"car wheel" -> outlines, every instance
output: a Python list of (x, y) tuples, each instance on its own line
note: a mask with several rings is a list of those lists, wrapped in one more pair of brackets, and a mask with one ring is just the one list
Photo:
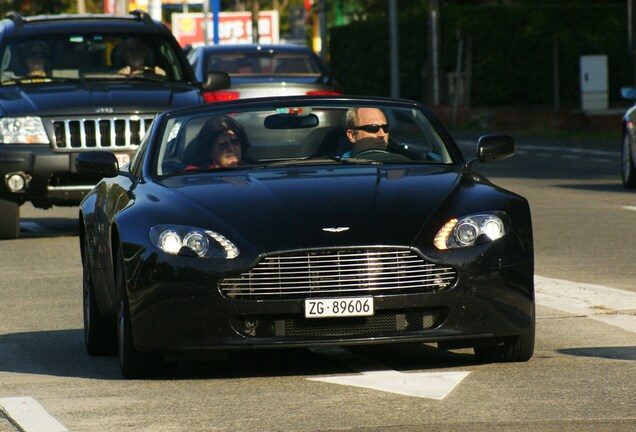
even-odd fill
[(116, 245), (116, 258), (114, 262), (115, 268), (115, 278), (119, 292), (119, 308), (117, 322), (117, 341), (120, 367), (122, 375), (126, 378), (131, 379), (145, 378), (169, 374), (174, 371), (173, 365), (165, 362), (160, 354), (140, 351), (136, 348), (134, 341), (129, 302), (126, 285), (125, 266), (121, 246)]
[(623, 185), (627, 188), (632, 189), (636, 188), (636, 163), (634, 159), (634, 155), (631, 148), (631, 140), (629, 134), (625, 133), (623, 138), (622, 155), (622, 179)]
[(88, 353), (94, 356), (98, 356), (115, 354), (117, 347), (115, 335), (115, 326), (107, 322), (103, 317), (97, 306), (95, 298), (95, 289), (93, 281), (92, 274), (88, 260), (88, 243), (84, 235), (84, 245), (81, 252), (83, 271), (83, 313), (85, 346)]
[(482, 363), (509, 362), (523, 362), (527, 361), (533, 356), (535, 340), (535, 321), (533, 315), (531, 327), (526, 333), (519, 335), (506, 338), (503, 344), (495, 346), (478, 346), (474, 347), (474, 353), (477, 360)]
[(15, 239), (19, 237), (19, 205), (18, 203), (0, 198), (0, 219), (3, 223), (0, 223), (0, 240)]

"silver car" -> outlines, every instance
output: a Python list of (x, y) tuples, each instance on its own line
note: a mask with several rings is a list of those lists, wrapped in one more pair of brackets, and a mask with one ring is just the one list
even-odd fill
[(207, 102), (211, 102), (258, 97), (297, 95), (341, 95), (342, 91), (334, 80), (322, 59), (307, 47), (291, 45), (269, 45), (251, 44), (249, 45), (225, 45), (203, 46), (192, 48), (188, 54), (188, 60), (193, 67), (197, 78), (201, 82), (206, 82), (209, 72), (220, 72), (229, 74), (231, 84), (229, 88), (219, 91), (205, 92), (204, 97)]

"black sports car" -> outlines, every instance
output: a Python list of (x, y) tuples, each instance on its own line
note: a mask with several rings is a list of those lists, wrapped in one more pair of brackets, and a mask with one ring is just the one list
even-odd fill
[(514, 141), (506, 135), (486, 135), (477, 142), (475, 158), (467, 162), (447, 132), (426, 108), (415, 102), (385, 98), (299, 97), (249, 99), (166, 111), (156, 117), (130, 164), (120, 168), (113, 153), (96, 151), (77, 155), (77, 170), (104, 177), (81, 203), (79, 218), (83, 270), (84, 330), (87, 351), (95, 356), (118, 352), (123, 376), (133, 378), (168, 371), (177, 359), (250, 348), (297, 347), (435, 341), (440, 349), (472, 347), (479, 362), (526, 361), (533, 356), (535, 328), (533, 235), (529, 205), (523, 197), (498, 187), (472, 169), (472, 163), (499, 160), (514, 154)]

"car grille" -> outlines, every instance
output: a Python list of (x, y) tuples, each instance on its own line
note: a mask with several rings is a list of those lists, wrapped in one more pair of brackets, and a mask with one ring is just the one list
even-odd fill
[(53, 126), (55, 135), (54, 150), (61, 151), (95, 150), (99, 149), (114, 150), (135, 150), (140, 143), (154, 116), (140, 116), (136, 115), (131, 117), (106, 119), (100, 118), (77, 118), (57, 119), (53, 121)]
[(223, 278), (219, 285), (221, 292), (230, 298), (239, 299), (257, 299), (310, 297), (375, 294), (399, 294), (436, 291), (452, 286), (458, 275), (452, 267), (429, 263), (409, 249), (373, 249), (371, 250), (342, 250), (310, 251), (305, 253), (270, 256), (266, 257), (248, 272)]
[(235, 329), (241, 334), (247, 337), (356, 337), (390, 335), (395, 333), (414, 332), (426, 330), (439, 326), (447, 316), (447, 309), (437, 309), (411, 310), (406, 312), (386, 311), (378, 311), (374, 316), (319, 319), (310, 319), (289, 316), (281, 317), (256, 317), (236, 318), (233, 323)]

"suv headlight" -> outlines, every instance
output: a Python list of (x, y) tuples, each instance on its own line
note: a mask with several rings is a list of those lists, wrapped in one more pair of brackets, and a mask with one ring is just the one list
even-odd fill
[(159, 225), (151, 228), (149, 235), (151, 241), (154, 246), (166, 253), (175, 255), (220, 258), (231, 259), (236, 258), (239, 254), (239, 249), (230, 241), (222, 235), (216, 232), (188, 226), (176, 225)]
[(496, 240), (502, 238), (507, 232), (507, 228), (504, 222), (506, 215), (503, 213), (487, 213), (467, 216), (460, 218), (454, 218), (445, 223), (435, 236), (434, 245), (440, 250), (473, 246), (473, 245)]
[(0, 143), (11, 144), (49, 144), (49, 140), (40, 117), (29, 117), (10, 117), (0, 118)]

